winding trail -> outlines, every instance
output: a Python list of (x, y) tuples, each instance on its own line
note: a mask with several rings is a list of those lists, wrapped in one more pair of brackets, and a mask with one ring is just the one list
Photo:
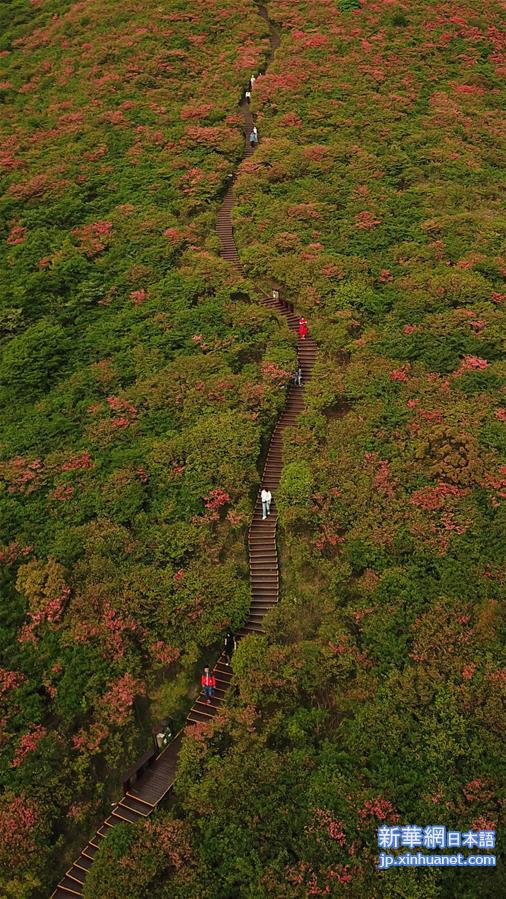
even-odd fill
[[(271, 438), (262, 474), (262, 485), (270, 489), (274, 496), (271, 514), (266, 520), (262, 520), (262, 510), (259, 490), (248, 535), (250, 577), (252, 601), (247, 621), (237, 634), (238, 638), (250, 634), (263, 632), (262, 618), (279, 600), (279, 570), (276, 540), (277, 522), (275, 495), (281, 477), (283, 430), (293, 424), (304, 408), (304, 387), (289, 386), (285, 407), (278, 419)], [(111, 828), (122, 822), (134, 822), (151, 814), (171, 789), (174, 783), (179, 752), (184, 731), (182, 730), (125, 793), (62, 879), (52, 894), (52, 899), (68, 899), (72, 896), (81, 896), (86, 877), (101, 842)], [(187, 726), (207, 722), (216, 715), (224, 701), (232, 679), (232, 672), (221, 654), (214, 669), (217, 686), (211, 704), (206, 703), (201, 692), (187, 715)], [(217, 230), (220, 241), (222, 257), (229, 262), (242, 274), (243, 270), (234, 240), (231, 213), (234, 201), (234, 181), (231, 182), (217, 216)], [(317, 350), (315, 341), (308, 335), (304, 340), (298, 338), (297, 351), (303, 386), (310, 378)], [(291, 329), (298, 333), (298, 319), (290, 302), (259, 293), (258, 301), (286, 318)], [(280, 41), (278, 29), (270, 22), (266, 7), (259, 4), (258, 11), (269, 27), (271, 47), (264, 71), (272, 59)], [(253, 125), (253, 118), (247, 100), (242, 100), (241, 107), (244, 120), (245, 144), (244, 156), (249, 157), (254, 151), (249, 144), (248, 137)]]

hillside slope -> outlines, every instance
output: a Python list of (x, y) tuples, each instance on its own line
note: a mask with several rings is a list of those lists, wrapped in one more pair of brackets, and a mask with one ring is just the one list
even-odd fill
[[(263, 139), (257, 154), (241, 166), (235, 204), (236, 240), (248, 273), (276, 278), (308, 319), (322, 351), (307, 392), (309, 409), (286, 439), (280, 492), (282, 603), (269, 617), (266, 635), (242, 642), (233, 665), (239, 694), (222, 721), (187, 737), (180, 763), (176, 806), (149, 826), (116, 832), (96, 863), (88, 897), (120, 896), (124, 864), (136, 872), (132, 895), (227, 897), (385, 896), (466, 898), (499, 895), (502, 875), (493, 871), (377, 871), (377, 828), (382, 824), (442, 824), (461, 831), (496, 828), (504, 815), (500, 795), (504, 729), (501, 606), (503, 591), (504, 407), (502, 346), (505, 261), (501, 241), (503, 222), (500, 194), (503, 39), (500, 4), (473, 2), (280, 2), (269, 3), (269, 13), (283, 35), (272, 67), (254, 86), (252, 105)], [(165, 841), (182, 853), (180, 866), (162, 849)]]

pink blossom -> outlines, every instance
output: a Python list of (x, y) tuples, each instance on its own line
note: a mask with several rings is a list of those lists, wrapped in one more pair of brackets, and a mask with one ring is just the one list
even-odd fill
[(476, 319), (469, 322), (470, 327), (477, 333), (481, 332), (486, 326), (487, 322), (483, 319)]
[(37, 725), (32, 731), (24, 735), (20, 739), (19, 744), (14, 757), (11, 762), (11, 767), (18, 767), (22, 762), (27, 754), (34, 751), (36, 749), (39, 742), (47, 733), (46, 729), (42, 725)]
[(321, 270), (323, 275), (328, 278), (332, 278), (334, 277), (339, 278), (343, 278), (343, 271), (341, 267), (333, 263), (329, 263), (322, 266)]
[(261, 368), (262, 374), (264, 378), (274, 384), (286, 383), (291, 373), (279, 367), (276, 363), (266, 361), (262, 363)]
[(381, 223), (380, 219), (374, 217), (373, 213), (369, 211), (364, 211), (355, 215), (355, 225), (357, 229), (364, 230), (369, 230)]
[(318, 827), (324, 829), (332, 840), (336, 841), (340, 846), (344, 846), (346, 842), (346, 838), (343, 829), (343, 825), (341, 821), (335, 818), (325, 809), (316, 808), (315, 811), (315, 817), (318, 823)]
[(480, 370), (485, 370), (488, 366), (488, 361), (477, 356), (473, 355), (464, 355), (459, 367), (454, 374), (457, 376), (467, 371)]
[(485, 93), (485, 89), (477, 85), (470, 85), (462, 84), (460, 85), (453, 85), (454, 91), (458, 93), (465, 94), (475, 94), (480, 96)]
[(374, 800), (366, 800), (362, 809), (358, 810), (359, 817), (363, 820), (372, 817), (382, 821), (387, 819), (394, 824), (399, 820), (399, 816), (395, 811), (394, 807), (389, 801), (382, 798), (378, 798)]
[(25, 239), (26, 233), (26, 228), (14, 222), (11, 227), (8, 237), (6, 238), (6, 242), (10, 245), (17, 245), (23, 243)]
[(74, 487), (71, 485), (67, 485), (59, 484), (55, 489), (51, 495), (55, 499), (59, 501), (65, 501), (71, 498), (74, 492)]
[(470, 663), (463, 666), (462, 673), (462, 677), (467, 680), (471, 679), (477, 667), (474, 663)]
[(134, 301), (134, 305), (140, 305), (147, 300), (148, 296), (147, 291), (143, 288), (130, 293), (129, 297)]
[(176, 661), (180, 656), (181, 652), (178, 648), (172, 647), (161, 640), (159, 640), (150, 645), (150, 651), (151, 654), (160, 665), (169, 665)]
[(281, 117), (281, 124), (291, 127), (302, 127), (302, 121), (298, 115), (294, 112), (289, 112)]
[(177, 244), (182, 240), (182, 234), (179, 228), (172, 227), (168, 228), (164, 231), (164, 236), (172, 242), (170, 243)]
[(497, 826), (497, 822), (488, 818), (482, 815), (472, 821), (470, 826), (472, 830), (476, 831), (491, 830), (496, 830)]
[(108, 221), (97, 221), (97, 222), (77, 227), (71, 230), (71, 235), (79, 242), (79, 247), (87, 256), (92, 257), (105, 249), (113, 227), (112, 223)]
[(108, 718), (115, 724), (124, 724), (127, 720), (129, 711), (133, 703), (135, 696), (139, 694), (144, 694), (145, 690), (144, 683), (135, 679), (128, 671), (110, 684), (106, 693), (102, 696), (100, 704), (103, 708), (107, 710)]
[(96, 722), (89, 727), (89, 731), (82, 729), (76, 734), (72, 738), (73, 745), (76, 750), (86, 752), (93, 755), (99, 752), (101, 745), (108, 735), (109, 731), (106, 725), (100, 722)]
[(124, 413), (127, 419), (127, 424), (130, 419), (137, 417), (138, 412), (137, 408), (128, 401), (122, 398), (115, 396), (107, 396), (107, 402), (111, 410), (114, 412)]
[(6, 547), (0, 548), (0, 563), (6, 565), (10, 565), (17, 561), (20, 558), (28, 555), (34, 550), (32, 545), (23, 546), (16, 541), (11, 541)]
[(233, 510), (229, 510), (226, 516), (227, 521), (234, 527), (236, 527), (244, 523), (243, 516)]
[(136, 632), (137, 625), (134, 619), (120, 613), (106, 602), (103, 610), (103, 623), (105, 630), (105, 634), (109, 649), (117, 658), (123, 657), (124, 653), (123, 634), (127, 631)]
[(26, 677), (20, 672), (14, 672), (0, 667), (0, 697), (7, 692), (18, 687), (26, 682)]
[(180, 110), (180, 117), (184, 120), (194, 118), (205, 118), (213, 109), (213, 103), (202, 103), (198, 105), (194, 105), (189, 103)]
[(410, 370), (410, 365), (404, 365), (396, 369), (392, 370), (389, 374), (389, 378), (393, 381), (406, 382), (408, 379), (408, 373)]
[(25, 862), (27, 856), (35, 851), (36, 846), (33, 834), (37, 825), (38, 817), (33, 801), (28, 799), (24, 792), (11, 799), (5, 794), (0, 805), (0, 836), (3, 850), (9, 852), (10, 860), (13, 866)]
[(63, 472), (81, 469), (88, 469), (93, 467), (90, 454), (87, 450), (67, 460), (61, 467), (61, 471)]
[(206, 509), (213, 511), (218, 509), (225, 504), (230, 501), (230, 497), (228, 493), (220, 488), (215, 489), (210, 491), (204, 500)]
[(466, 495), (468, 491), (464, 488), (461, 488), (439, 481), (437, 485), (420, 488), (413, 493), (410, 498), (411, 504), (421, 509), (428, 511), (433, 511), (441, 509), (444, 507), (448, 499), (454, 499), (462, 497)]

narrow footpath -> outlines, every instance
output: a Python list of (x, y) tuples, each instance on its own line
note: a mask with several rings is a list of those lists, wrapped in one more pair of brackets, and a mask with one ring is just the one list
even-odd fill
[[(259, 490), (248, 535), (249, 561), (252, 601), (247, 621), (237, 634), (238, 639), (249, 634), (263, 632), (262, 620), (265, 614), (279, 601), (279, 570), (276, 540), (277, 520), (275, 498), (281, 475), (283, 430), (294, 424), (304, 408), (304, 386), (310, 378), (317, 350), (315, 341), (308, 335), (304, 339), (298, 338), (297, 353), (302, 375), (302, 387), (289, 386), (285, 407), (278, 419), (271, 438), (263, 470), (261, 486), (270, 490), (274, 497), (271, 515), (262, 521), (262, 509)], [(151, 814), (171, 789), (174, 783), (178, 756), (184, 731), (180, 731), (163, 751), (146, 766), (146, 770), (138, 776), (88, 843), (52, 893), (52, 899), (67, 899), (71, 896), (81, 896), (86, 877), (101, 842), (111, 828), (122, 822), (134, 822)], [(209, 706), (200, 692), (187, 717), (186, 726), (208, 721), (217, 714), (224, 701), (232, 679), (232, 673), (222, 654), (215, 665), (216, 691)], [(222, 257), (242, 273), (240, 258), (234, 240), (231, 216), (234, 199), (234, 186), (232, 181), (227, 191), (217, 217), (217, 230), (220, 241)], [(293, 332), (298, 333), (298, 319), (291, 304), (280, 298), (259, 294), (257, 298), (259, 302), (284, 316)], [(270, 63), (279, 44), (279, 32), (269, 19), (266, 7), (259, 4), (259, 12), (269, 26), (271, 48), (266, 67)], [(245, 142), (245, 158), (255, 151), (250, 147), (248, 138), (254, 121), (247, 101), (243, 100), (241, 107), (244, 120)]]

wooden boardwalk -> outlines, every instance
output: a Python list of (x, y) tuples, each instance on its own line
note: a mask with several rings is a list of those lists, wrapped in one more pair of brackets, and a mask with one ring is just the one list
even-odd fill
[[(276, 540), (277, 518), (275, 498), (282, 470), (282, 442), (284, 429), (294, 424), (304, 408), (304, 385), (311, 376), (317, 349), (314, 340), (308, 336), (302, 341), (299, 337), (297, 349), (299, 364), (302, 370), (302, 387), (289, 386), (285, 407), (277, 422), (271, 438), (264, 466), (261, 486), (269, 488), (274, 495), (271, 513), (267, 520), (262, 520), (262, 511), (259, 491), (248, 536), (250, 577), (252, 600), (248, 618), (236, 637), (263, 632), (262, 620), (265, 614), (279, 601), (279, 572)], [(177, 761), (183, 735), (182, 730), (118, 802), (52, 893), (53, 899), (68, 899), (72, 896), (82, 896), (84, 882), (100, 844), (112, 827), (123, 822), (134, 822), (149, 816), (170, 790), (174, 783)], [(213, 670), (216, 678), (215, 694), (209, 705), (200, 692), (187, 717), (187, 726), (211, 720), (222, 706), (232, 679), (232, 671), (221, 655)], [(222, 257), (242, 273), (239, 255), (234, 241), (231, 217), (233, 202), (233, 185), (229, 186), (218, 214), (217, 225)], [(298, 320), (291, 305), (281, 299), (260, 295), (258, 301), (285, 316), (291, 329), (297, 332)], [(254, 152), (247, 141), (253, 123), (249, 106), (245, 100), (241, 105), (244, 118), (245, 136), (245, 157)], [(271, 37), (271, 55), (279, 44), (279, 35), (269, 22)], [(265, 9), (260, 7), (261, 14), (268, 21)]]

